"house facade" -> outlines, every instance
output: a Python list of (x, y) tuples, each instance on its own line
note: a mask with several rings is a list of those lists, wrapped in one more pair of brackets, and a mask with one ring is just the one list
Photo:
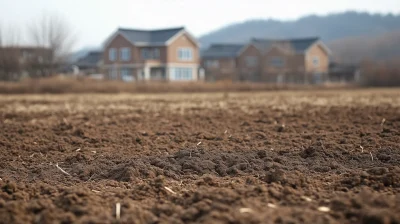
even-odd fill
[(53, 57), (53, 51), (48, 48), (37, 47), (21, 46), (7, 46), (3, 47), (0, 47), (0, 76), (2, 80), (17, 80), (21, 78), (26, 76), (35, 77), (44, 77), (52, 75), (52, 74), (56, 68), (52, 61)]
[(257, 81), (259, 78), (259, 59), (260, 55), (258, 49), (251, 44), (213, 44), (202, 53), (202, 57), (201, 64), (205, 71), (206, 80), (211, 81), (220, 81), (224, 80), (241, 81)]
[(280, 40), (258, 39), (253, 38), (251, 42), (260, 52), (260, 70), (261, 76), (260, 80), (267, 82), (288, 83), (320, 83), (328, 79), (330, 50), (317, 38), (307, 38)]
[(181, 81), (194, 81), (198, 80), (199, 63), (199, 45), (196, 39), (186, 31), (184, 27), (158, 30), (150, 30), (118, 29), (104, 44), (102, 69), (108, 79), (129, 81), (138, 80), (158, 80)]

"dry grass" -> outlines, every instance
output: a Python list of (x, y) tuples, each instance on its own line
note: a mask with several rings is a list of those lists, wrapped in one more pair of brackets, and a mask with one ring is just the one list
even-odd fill
[(51, 78), (32, 80), (26, 80), (19, 82), (9, 83), (11, 82), (0, 82), (0, 94), (22, 94), (45, 93), (57, 94), (70, 93), (175, 93), (214, 92), (234, 92), (288, 90), (298, 90), (321, 89), (339, 89), (354, 88), (354, 86), (329, 84), (316, 86), (298, 85), (286, 85), (259, 83), (244, 83), (222, 82), (211, 83), (197, 82), (184, 83), (156, 82), (127, 83), (115, 81), (102, 81), (83, 79), (56, 77)]
[[(270, 108), (274, 110), (291, 111), (300, 111), (307, 107), (326, 108), (338, 106), (348, 106), (354, 108), (367, 105), (369, 106), (390, 105), (394, 107), (400, 106), (400, 93), (399, 89), (363, 89), (359, 90), (325, 91), (327, 90), (311, 91), (245, 92), (224, 94), (226, 93), (202, 93), (184, 94), (178, 93), (156, 94), (54, 94), (4, 95), (0, 97), (0, 114), (33, 113), (60, 113), (64, 115), (61, 117), (54, 116), (55, 122), (70, 123), (70, 119), (63, 120), (68, 114), (83, 113), (90, 111), (97, 113), (101, 113), (105, 111), (129, 111), (126, 116), (136, 116), (137, 112), (144, 111), (154, 113), (156, 117), (160, 112), (170, 112), (184, 114), (189, 114), (204, 110), (210, 110), (214, 111), (222, 110), (229, 114), (234, 113), (239, 110), (248, 114), (255, 114), (260, 112), (260, 104), (264, 108)], [(51, 118), (36, 118), (30, 122), (34, 124), (46, 121)], [(226, 129), (226, 136), (232, 136), (232, 131), (224, 127), (223, 134)], [(12, 115), (4, 120), (5, 123), (12, 122)], [(376, 124), (379, 129), (382, 118)], [(283, 123), (275, 124), (281, 126)], [(314, 109), (310, 112), (315, 113)], [(195, 143), (192, 147), (196, 147)]]

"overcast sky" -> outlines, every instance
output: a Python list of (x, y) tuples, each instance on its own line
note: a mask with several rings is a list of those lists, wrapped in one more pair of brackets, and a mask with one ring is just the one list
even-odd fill
[(331, 1), (309, 0), (203, 0), (0, 0), (0, 24), (6, 24), (23, 29), (31, 21), (38, 17), (44, 12), (54, 12), (64, 16), (76, 31), (78, 39), (75, 49), (87, 46), (99, 46), (117, 27), (140, 28), (146, 29), (184, 26), (193, 34), (198, 36), (232, 23), (253, 19), (272, 18), (282, 20), (292, 20), (310, 14), (327, 15), (325, 14), (350, 10), (365, 11), (375, 13), (400, 13), (400, 0), (337, 0)]

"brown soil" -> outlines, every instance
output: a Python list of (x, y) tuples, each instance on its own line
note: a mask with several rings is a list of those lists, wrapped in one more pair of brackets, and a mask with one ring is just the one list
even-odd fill
[[(0, 223), (351, 223), (392, 224), (400, 222), (400, 90), (281, 92), (277, 93), (128, 95), (61, 95), (1, 96), (0, 104)], [(121, 204), (120, 219), (116, 218), (116, 203)]]

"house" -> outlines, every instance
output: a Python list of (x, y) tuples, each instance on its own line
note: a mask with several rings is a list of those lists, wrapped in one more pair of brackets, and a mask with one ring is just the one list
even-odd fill
[(99, 74), (101, 68), (103, 56), (103, 52), (101, 51), (90, 51), (85, 56), (78, 59), (74, 64), (74, 65), (78, 67), (79, 71), (80, 72), (86, 75)]
[(352, 83), (359, 82), (361, 77), (360, 76), (360, 66), (356, 64), (345, 64), (341, 63), (331, 62), (329, 66), (329, 81), (332, 82), (340, 82), (345, 83), (343, 82)]
[(39, 77), (50, 76), (54, 71), (55, 67), (52, 61), (53, 57), (53, 52), (51, 49), (40, 47), (18, 46), (5, 46), (0, 48), (0, 78), (3, 80), (17, 80), (25, 76), (35, 77)]
[(259, 81), (259, 66), (258, 62), (260, 54), (257, 48), (251, 44), (213, 44), (208, 48), (202, 52), (201, 57), (202, 58), (201, 65), (205, 70), (206, 80), (211, 81), (231, 80), (236, 81)]
[(251, 42), (260, 52), (261, 56), (260, 59), (261, 63), (260, 66), (261, 80), (266, 82), (289, 83), (320, 83), (326, 80), (329, 70), (329, 56), (331, 52), (321, 40), (317, 37), (310, 37), (312, 38), (289, 39), (276, 40), (266, 39), (261, 39), (253, 38)]
[(211, 81), (232, 80), (236, 79), (237, 75), (237, 60), (240, 52), (244, 48), (245, 44), (212, 44), (211, 46), (201, 53), (201, 65), (204, 69), (206, 78), (207, 81)]
[(199, 62), (199, 44), (195, 38), (183, 27), (155, 30), (148, 30), (128, 29), (120, 28), (107, 39), (104, 45), (103, 56), (103, 71), (109, 79), (116, 79), (129, 81), (136, 80), (158, 80), (181, 81), (191, 81), (198, 80)]

